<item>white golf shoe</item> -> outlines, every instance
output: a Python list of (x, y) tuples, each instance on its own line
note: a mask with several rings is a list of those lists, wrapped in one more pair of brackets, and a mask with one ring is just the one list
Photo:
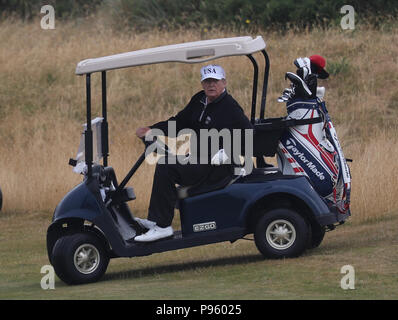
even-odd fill
[(147, 229), (150, 229), (156, 226), (156, 223), (154, 221), (146, 220), (148, 219), (143, 219), (136, 217), (135, 216), (134, 220), (143, 227)]
[(134, 240), (138, 242), (150, 242), (173, 236), (174, 233), (172, 227), (170, 226), (163, 228), (160, 227), (155, 224), (156, 225), (151, 228), (144, 234), (135, 237)]

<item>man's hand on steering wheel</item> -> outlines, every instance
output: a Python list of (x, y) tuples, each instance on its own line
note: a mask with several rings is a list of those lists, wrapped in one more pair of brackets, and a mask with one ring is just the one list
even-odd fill
[(147, 133), (151, 130), (149, 127), (141, 127), (136, 130), (136, 134), (140, 139), (144, 138)]

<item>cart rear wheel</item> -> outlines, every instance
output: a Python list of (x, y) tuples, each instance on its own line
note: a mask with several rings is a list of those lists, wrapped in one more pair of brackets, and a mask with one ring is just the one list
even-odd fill
[(89, 233), (78, 233), (62, 237), (55, 243), (52, 254), (52, 262), (56, 273), (61, 280), (68, 284), (80, 284), (98, 281), (102, 277), (106, 270), (109, 262), (109, 256), (104, 247), (101, 241), (96, 235)]
[(305, 251), (310, 235), (310, 230), (308, 225), (303, 217), (295, 211), (288, 209), (275, 209), (265, 213), (258, 221), (254, 233), (255, 242), (258, 249), (266, 258), (285, 258), (296, 257), (300, 255)]
[(320, 245), (324, 238), (326, 230), (325, 231), (325, 227), (317, 226), (313, 228), (312, 229), (312, 233), (311, 240), (308, 246), (308, 249), (312, 249), (317, 247)]

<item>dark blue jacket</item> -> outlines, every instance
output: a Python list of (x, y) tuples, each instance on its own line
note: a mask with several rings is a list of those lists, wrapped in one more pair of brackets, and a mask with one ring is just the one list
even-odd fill
[[(253, 126), (238, 103), (226, 90), (214, 101), (206, 105), (206, 97), (203, 90), (193, 96), (187, 106), (176, 115), (165, 121), (159, 122), (150, 127), (160, 129), (164, 132), (166, 136), (170, 136), (168, 130), (168, 121), (175, 121), (176, 125), (176, 133), (184, 129), (190, 129), (194, 131), (198, 138), (197, 142), (198, 146), (197, 154), (199, 155), (200, 137), (200, 129), (215, 129), (219, 131), (226, 129), (230, 131), (232, 137), (232, 129), (241, 129), (241, 155), (244, 151), (244, 138), (245, 136), (244, 129), (253, 129)], [(210, 151), (210, 138), (208, 141), (210, 160), (212, 155)], [(224, 146), (221, 140), (219, 147), (221, 150)], [(190, 150), (193, 152), (196, 150)], [(230, 154), (228, 154), (231, 160)]]

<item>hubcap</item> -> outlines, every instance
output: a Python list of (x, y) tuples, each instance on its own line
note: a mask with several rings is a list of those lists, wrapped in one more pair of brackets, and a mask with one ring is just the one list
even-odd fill
[(296, 238), (296, 232), (294, 226), (290, 222), (286, 220), (280, 219), (281, 220), (276, 220), (270, 223), (267, 228), (266, 233), (266, 239), (270, 246), (278, 250), (283, 250), (289, 248), (294, 242)]
[(75, 251), (74, 258), (74, 265), (78, 271), (84, 274), (90, 274), (96, 270), (100, 262), (100, 256), (99, 252), (95, 246), (91, 244), (83, 244)]

